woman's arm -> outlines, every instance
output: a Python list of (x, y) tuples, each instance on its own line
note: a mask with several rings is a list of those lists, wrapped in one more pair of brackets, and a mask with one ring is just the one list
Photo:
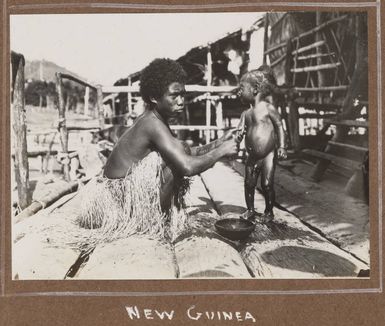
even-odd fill
[(222, 157), (230, 155), (235, 155), (237, 152), (237, 142), (233, 139), (225, 141), (214, 148), (211, 148), (210, 151), (199, 156), (188, 155), (185, 151), (183, 144), (171, 134), (169, 130), (164, 123), (159, 120), (155, 119), (151, 121), (152, 125), (147, 127), (151, 142), (168, 165), (184, 176), (192, 176), (200, 173), (208, 169)]

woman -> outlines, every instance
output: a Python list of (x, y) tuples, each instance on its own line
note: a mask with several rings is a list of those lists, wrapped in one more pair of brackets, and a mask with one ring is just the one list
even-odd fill
[[(168, 59), (155, 59), (141, 72), (140, 87), (140, 93), (147, 106), (145, 111), (121, 137), (115, 146), (105, 165), (103, 176), (96, 185), (90, 199), (86, 202), (84, 212), (81, 218), (81, 224), (86, 227), (99, 228), (104, 239), (112, 239), (135, 233), (147, 233), (163, 237), (167, 236), (167, 225), (184, 224), (180, 214), (172, 213), (171, 207), (179, 207), (184, 187), (184, 178), (196, 175), (206, 170), (223, 157), (236, 155), (238, 151), (238, 144), (230, 131), (221, 138), (204, 146), (190, 148), (176, 138), (171, 131), (167, 121), (183, 111), (186, 74), (181, 66), (175, 61)], [(171, 214), (171, 223), (167, 220)]]

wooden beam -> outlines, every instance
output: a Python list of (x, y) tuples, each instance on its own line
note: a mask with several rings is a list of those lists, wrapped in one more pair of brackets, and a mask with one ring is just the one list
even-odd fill
[(348, 17), (348, 15), (344, 15), (330, 20), (318, 26), (297, 36), (298, 37), (293, 38), (293, 40), (298, 40), (305, 37), (313, 34), (331, 25), (339, 22), (342, 21)]
[(291, 72), (297, 73), (302, 72), (321, 71), (321, 70), (334, 69), (341, 65), (340, 61), (336, 63), (322, 64), (314, 66), (311, 66), (299, 68), (291, 69)]
[(14, 87), (13, 92), (13, 100), (12, 104), (13, 118), (13, 137), (15, 153), (15, 175), (18, 193), (19, 206), (23, 209), (29, 205), (31, 200), (31, 196), (29, 193), (29, 171), (27, 151), (27, 141), (26, 137), (27, 131), (26, 124), (26, 120), (24, 86), (24, 70), (25, 60), (23, 55), (12, 53), (13, 58), (12, 62), (17, 66), (11, 68), (16, 70), (15, 80), (13, 82)]
[(369, 126), (369, 125), (368, 121), (350, 120), (333, 120), (325, 119), (324, 122), (328, 124), (336, 125), (340, 126), (357, 127), (368, 128)]
[(331, 111), (337, 110), (341, 109), (342, 106), (337, 104), (331, 103), (327, 103), (309, 102), (304, 102), (296, 100), (296, 102), (299, 107), (303, 107), (305, 108), (318, 110)]
[(304, 87), (295, 87), (293, 88), (295, 92), (315, 92), (324, 91), (328, 92), (335, 91), (343, 91), (347, 90), (349, 86), (347, 85), (342, 85), (338, 86), (333, 86), (315, 87), (308, 88)]
[[(185, 88), (186, 92), (191, 92), (204, 93), (208, 92), (213, 93), (230, 93), (236, 89), (236, 86), (216, 86), (194, 85), (186, 85)], [(102, 92), (105, 93), (124, 93), (133, 92), (138, 93), (139, 91), (139, 86), (135, 85), (136, 86), (102, 86)]]
[(292, 51), (292, 55), (296, 55), (307, 51), (321, 46), (325, 44), (325, 42), (323, 39), (322, 41), (318, 41), (314, 43)]
[(97, 87), (91, 84), (86, 81), (81, 79), (81, 78), (70, 75), (71, 74), (60, 73), (62, 79), (68, 79), (76, 82), (84, 86), (89, 87), (94, 90), (98, 89), (97, 88)]
[(223, 127), (214, 126), (200, 125), (170, 125), (171, 130), (188, 130), (192, 131), (197, 130), (224, 130), (227, 128)]

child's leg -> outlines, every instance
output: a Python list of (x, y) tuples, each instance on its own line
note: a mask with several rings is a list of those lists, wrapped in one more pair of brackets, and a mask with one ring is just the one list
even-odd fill
[(241, 216), (241, 218), (250, 219), (254, 218), (257, 214), (254, 208), (254, 203), (255, 189), (257, 184), (257, 180), (261, 170), (261, 164), (256, 163), (256, 161), (248, 157), (246, 161), (245, 170), (244, 191), (247, 210)]
[(273, 212), (273, 208), (275, 203), (274, 178), (276, 162), (277, 162), (276, 157), (276, 151), (274, 150), (267, 155), (264, 159), (263, 163), (261, 181), (261, 185), (264, 197), (265, 197), (265, 209), (263, 217), (262, 222), (267, 222), (272, 220), (274, 216)]

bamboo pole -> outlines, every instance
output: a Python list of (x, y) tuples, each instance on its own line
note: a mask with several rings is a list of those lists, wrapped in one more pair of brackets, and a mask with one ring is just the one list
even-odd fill
[(312, 44), (297, 49), (292, 52), (292, 55), (297, 55), (301, 53), (305, 52), (314, 48), (316, 48), (321, 46), (326, 43), (325, 42), (324, 40), (316, 42), (315, 42)]
[[(328, 69), (332, 69), (337, 68), (337, 65), (333, 67), (334, 66), (330, 66), (330, 67), (326, 64), (322, 64), (322, 57), (318, 56), (316, 60), (318, 66), (314, 67), (309, 67), (307, 68), (312, 68), (317, 70), (306, 70), (309, 72), (313, 71), (317, 71), (317, 82), (318, 87), (322, 87), (325, 85), (324, 78), (325, 80), (322, 70)], [(321, 24), (321, 12), (317, 11), (316, 14), (316, 26), (320, 26)], [(320, 32), (316, 30), (315, 35), (315, 40), (318, 41), (322, 41), (322, 37)], [(320, 92), (318, 95), (318, 102), (321, 103), (322, 101), (322, 95)], [(316, 53), (318, 54), (322, 54), (321, 50), (320, 52), (320, 47), (316, 47)]]
[(263, 60), (263, 64), (266, 64), (267, 62), (267, 54), (268, 40), (268, 36), (269, 18), (268, 13), (265, 14), (264, 25), (264, 49)]
[(284, 54), (273, 62), (273, 63), (270, 64), (271, 67), (273, 67), (277, 65), (281, 62), (287, 57), (286, 53)]
[(298, 55), (297, 60), (305, 60), (317, 58), (330, 57), (334, 56), (336, 54), (333, 52), (329, 53), (324, 53), (312, 54), (303, 56), (299, 56)]
[[(207, 87), (211, 86), (212, 80), (212, 58), (211, 53), (210, 46), (208, 46), (207, 59)], [(206, 125), (208, 128), (211, 124), (211, 101), (207, 97), (206, 102)], [(206, 132), (206, 143), (207, 145), (210, 141), (210, 133), (211, 133), (208, 129)]]
[(31, 196), (29, 192), (29, 171), (27, 151), (27, 141), (26, 136), (27, 130), (26, 125), (24, 89), (24, 69), (25, 61), (23, 55), (12, 53), (13, 58), (12, 63), (16, 65), (17, 68), (15, 78), (12, 84), (14, 85), (13, 92), (12, 113), (13, 111), (13, 133), (15, 153), (15, 175), (18, 193), (19, 206), (23, 209), (29, 205), (31, 200)]
[(15, 217), (15, 223), (18, 223), (28, 217), (33, 215), (39, 211), (49, 206), (59, 199), (63, 196), (72, 192), (76, 191), (78, 189), (79, 181), (71, 181), (71, 182), (59, 185), (45, 196), (45, 197), (38, 200), (33, 201), (33, 202)]
[[(130, 92), (127, 93), (128, 99), (128, 113), (131, 114), (132, 112), (132, 93)], [(128, 77), (128, 85), (129, 87), (133, 85), (132, 84), (131, 77)], [(116, 114), (115, 110), (114, 113), (115, 114)]]
[[(320, 72), (321, 70), (334, 69), (341, 65), (340, 61), (336, 63), (322, 64), (315, 66), (311, 66), (299, 68), (291, 69), (291, 72), (297, 73), (302, 72), (308, 72), (315, 71)], [(322, 84), (321, 82), (321, 86), (319, 83), (319, 88), (324, 86)]]
[(217, 128), (221, 131), (218, 131), (218, 137), (220, 137), (223, 135), (223, 131), (222, 130), (224, 126), (223, 121), (223, 110), (222, 101), (218, 101), (216, 104), (216, 124)]
[[(63, 91), (63, 85), (62, 80), (61, 73), (56, 73), (56, 89), (58, 97), (58, 111), (59, 115), (58, 128), (59, 129), (62, 151), (65, 156), (68, 156), (68, 132), (66, 124), (65, 111), (65, 107)], [(69, 157), (64, 157), (62, 162), (63, 166), (64, 177), (66, 181), (70, 181), (69, 170)]]
[(349, 86), (345, 85), (340, 85), (338, 86), (333, 86), (315, 87), (294, 87), (293, 90), (298, 93), (299, 92), (317, 92), (324, 91), (328, 92), (335, 91), (343, 91), (347, 90)]
[(286, 46), (287, 46), (287, 42), (285, 42), (287, 41), (283, 42), (277, 45), (272, 47), (272, 48), (267, 49), (264, 53), (266, 55), (274, 51), (282, 48)]
[(294, 40), (303, 38), (304, 37), (311, 35), (331, 25), (339, 22), (347, 18), (348, 16), (349, 15), (344, 15), (330, 20), (312, 29), (301, 34), (294, 38)]

